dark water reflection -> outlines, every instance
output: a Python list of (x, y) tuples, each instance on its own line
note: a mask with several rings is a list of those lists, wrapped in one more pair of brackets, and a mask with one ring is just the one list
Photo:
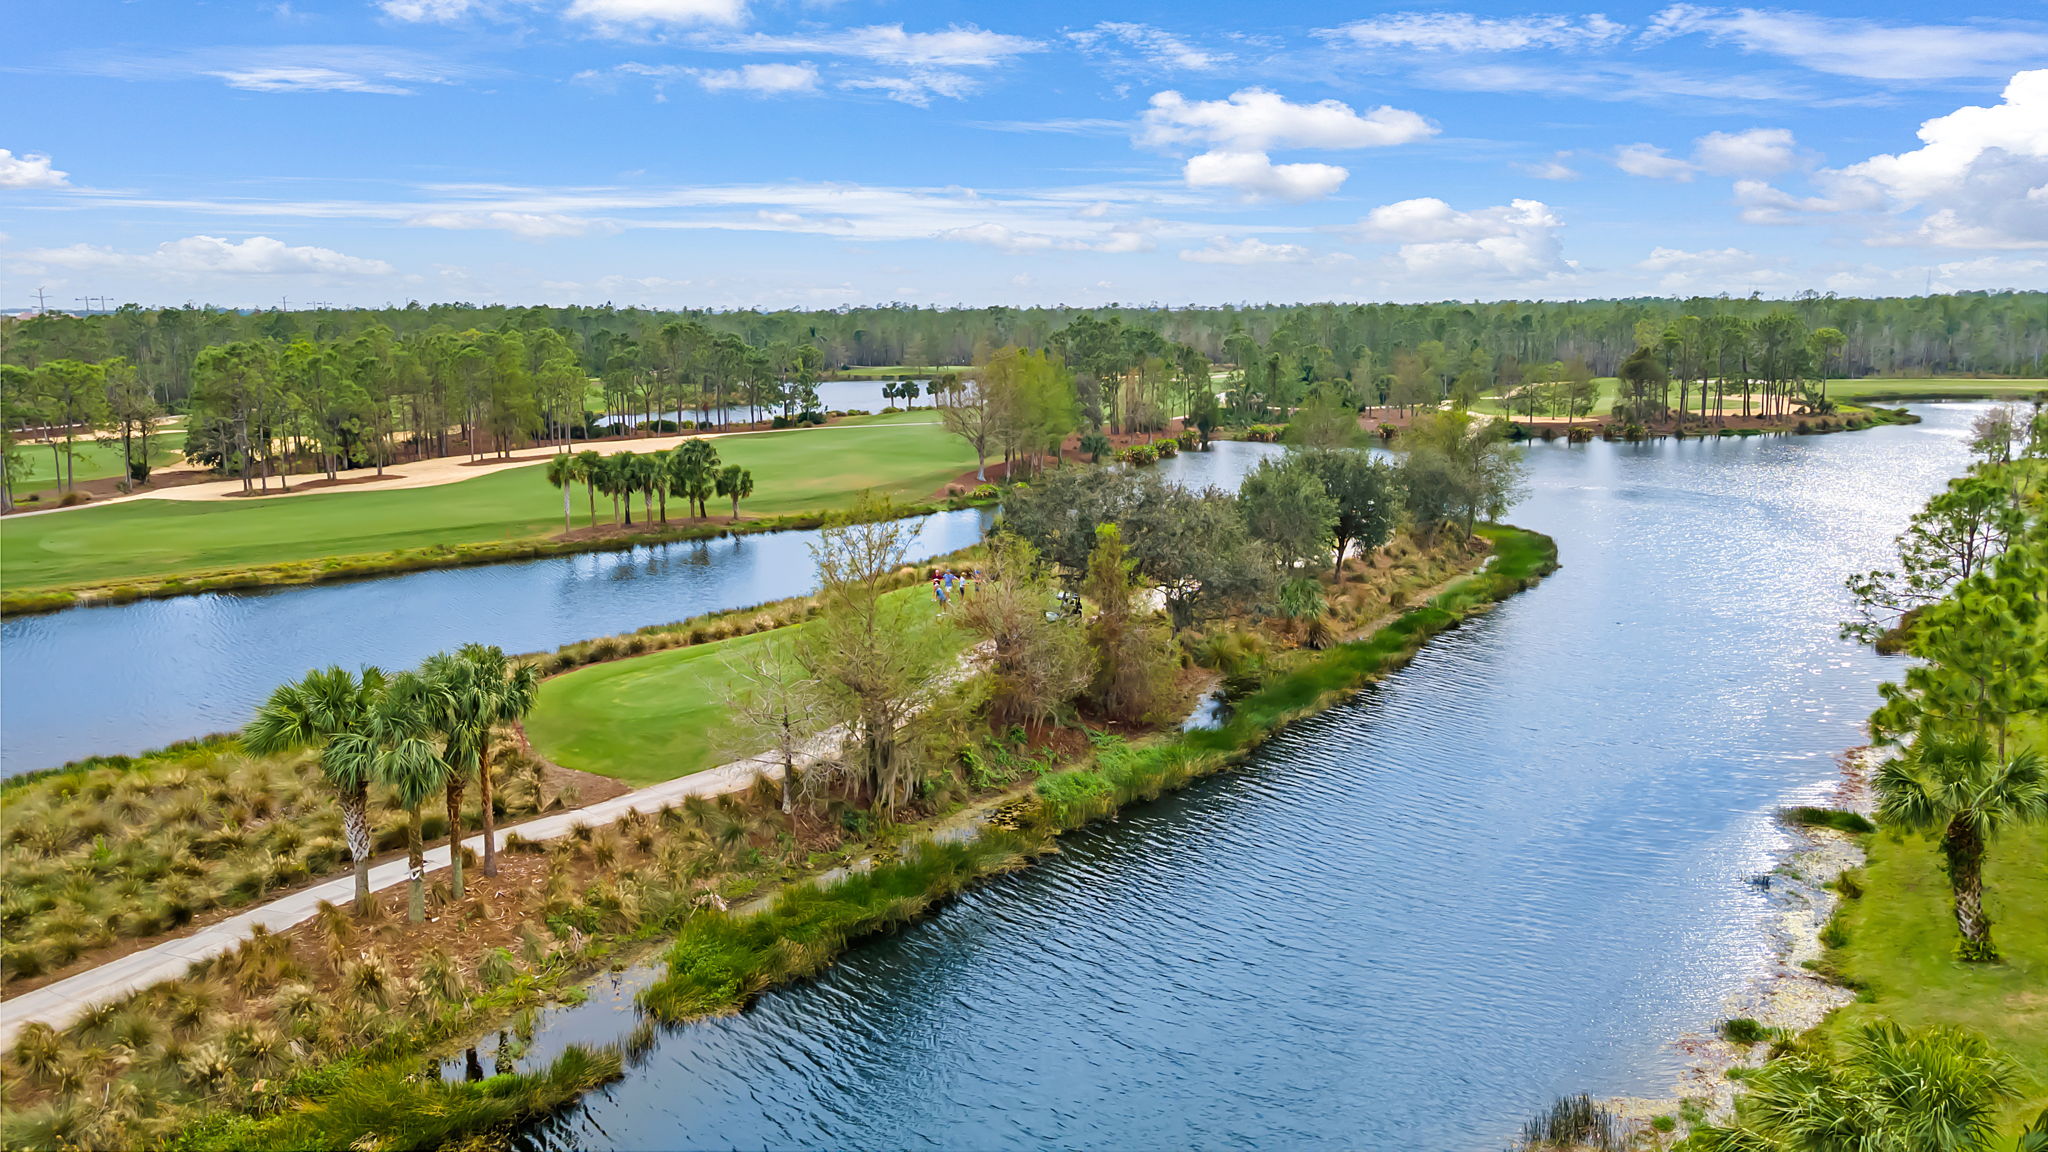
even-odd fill
[[(819, 981), (771, 994), (743, 1016), (668, 1031), (629, 1078), (526, 1137), (541, 1148), (1136, 1148), (1301, 1147), (1409, 1150), (1498, 1148), (1521, 1119), (1563, 1091), (1661, 1091), (1675, 1065), (1667, 1041), (1719, 1018), (1724, 999), (1765, 963), (1762, 899), (1743, 884), (1783, 843), (1769, 813), (1789, 800), (1822, 794), (1893, 664), (1835, 639), (1843, 573), (1878, 563), (1909, 512), (1961, 466), (1969, 406), (1943, 405), (1921, 426), (1815, 438), (1531, 448), (1532, 493), (1512, 519), (1558, 537), (1565, 568), (1538, 588), (1434, 643), (1402, 675), (1273, 742), (1248, 766), (1069, 838), (1059, 857), (971, 892), (926, 923), (855, 950)], [(603, 1013), (626, 1030), (621, 1000)]]

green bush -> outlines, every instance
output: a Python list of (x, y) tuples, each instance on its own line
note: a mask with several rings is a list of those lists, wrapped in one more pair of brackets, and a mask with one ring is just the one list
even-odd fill
[(1719, 1033), (1723, 1039), (1731, 1043), (1747, 1047), (1765, 1040), (1769, 1034), (1767, 1029), (1755, 1019), (1743, 1017), (1724, 1020), (1719, 1027)]
[(1877, 828), (1869, 819), (1855, 812), (1837, 809), (1809, 806), (1799, 806), (1780, 809), (1778, 815), (1781, 820), (1789, 824), (1813, 827), (1825, 827), (1846, 833), (1863, 834), (1874, 832)]

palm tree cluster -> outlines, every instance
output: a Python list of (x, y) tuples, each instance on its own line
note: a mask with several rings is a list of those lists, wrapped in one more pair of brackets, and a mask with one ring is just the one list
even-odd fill
[(554, 456), (545, 469), (546, 482), (562, 491), (565, 532), (572, 528), (571, 489), (580, 482), (586, 489), (591, 528), (597, 526), (597, 495), (602, 494), (612, 497), (615, 524), (633, 525), (633, 498), (642, 500), (643, 523), (668, 523), (667, 500), (672, 496), (685, 500), (689, 516), (708, 518), (708, 500), (715, 497), (731, 500), (731, 520), (737, 523), (739, 503), (755, 491), (751, 471), (738, 465), (722, 465), (716, 448), (705, 439), (692, 438), (673, 448), (649, 453), (621, 452), (605, 455), (592, 450)]
[(243, 731), (244, 744), (258, 754), (317, 748), (319, 768), (342, 811), (355, 872), (357, 908), (368, 905), (368, 800), (371, 783), (383, 784), (406, 814), (410, 920), (421, 921), (425, 910), (423, 807), (438, 794), (447, 802), (452, 895), (463, 896), (461, 804), (470, 778), (478, 780), (484, 833), (483, 873), (496, 875), (495, 810), (491, 770), (493, 733), (501, 725), (522, 718), (533, 705), (539, 678), (531, 665), (514, 665), (498, 647), (472, 644), (428, 658), (418, 669), (393, 675), (369, 666), (358, 675), (336, 666), (309, 673), (299, 682), (280, 686)]

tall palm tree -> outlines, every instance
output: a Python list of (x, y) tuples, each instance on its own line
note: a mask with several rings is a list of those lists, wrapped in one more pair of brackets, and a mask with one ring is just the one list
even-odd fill
[(415, 923), (425, 920), (424, 851), (421, 805), (445, 789), (451, 768), (433, 741), (439, 709), (436, 690), (420, 673), (408, 672), (391, 678), (374, 714), (371, 742), (365, 747), (365, 768), (392, 791), (397, 801), (408, 813), (407, 835), (408, 869), (408, 919)]
[(252, 754), (269, 755), (297, 748), (319, 746), (321, 772), (336, 794), (355, 875), (356, 909), (368, 908), (371, 844), (367, 817), (368, 789), (372, 776), (360, 748), (363, 742), (372, 738), (375, 712), (386, 687), (386, 675), (375, 667), (364, 667), (359, 678), (338, 665), (309, 673), (299, 682), (278, 687), (243, 732), (243, 744)]
[(1874, 781), (1880, 821), (1900, 828), (1940, 835), (1940, 846), (1947, 863), (1957, 925), (1963, 939), (1957, 954), (1966, 961), (1994, 961), (1998, 956), (1982, 904), (1982, 867), (1989, 840), (2001, 826), (2048, 818), (2048, 775), (2044, 775), (2042, 758), (2031, 750), (2002, 759), (1982, 732), (1959, 734), (1928, 727), (1922, 729), (1908, 751), (1882, 765)]
[(483, 869), (485, 876), (496, 876), (495, 819), (491, 771), (492, 737), (497, 725), (518, 721), (530, 710), (538, 688), (538, 672), (530, 665), (513, 666), (499, 647), (471, 643), (452, 653), (441, 653), (429, 659), (422, 671), (437, 689), (438, 714), (435, 724), (445, 739), (443, 757), (449, 763), (450, 849), (455, 856), (454, 891), (461, 895), (459, 815), (462, 789), (472, 772), (479, 781), (484, 844)]
[(596, 515), (595, 496), (597, 492), (597, 484), (603, 457), (597, 451), (586, 449), (575, 454), (576, 478), (585, 484), (589, 505), (590, 524), (593, 529), (596, 525)]
[(571, 516), (570, 489), (578, 480), (578, 462), (574, 456), (557, 454), (550, 457), (545, 473), (547, 481), (562, 491), (565, 533), (572, 529)]

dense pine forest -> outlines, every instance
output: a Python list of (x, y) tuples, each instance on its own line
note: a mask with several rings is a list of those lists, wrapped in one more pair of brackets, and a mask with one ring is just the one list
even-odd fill
[(74, 482), (73, 448), (88, 437), (120, 446), (130, 479), (145, 481), (163, 416), (185, 415), (184, 458), (253, 483), (276, 471), (380, 466), (407, 457), (497, 453), (634, 428), (673, 431), (681, 424), (822, 422), (817, 383), (856, 369), (893, 377), (883, 395), (915, 401), (918, 376), (935, 402), (956, 406), (964, 390), (958, 366), (987, 365), (1004, 348), (1046, 351), (1072, 391), (1074, 416), (1028, 421), (1033, 447), (1074, 428), (1149, 433), (1182, 414), (1207, 426), (1283, 419), (1315, 394), (1351, 406), (1469, 404), (1494, 396), (1522, 414), (1587, 415), (1599, 375), (1623, 380), (1615, 415), (1632, 428), (1713, 417), (1733, 394), (1746, 418), (1754, 392), (1766, 414), (1826, 410), (1828, 380), (1864, 376), (2048, 376), (2048, 293), (1972, 293), (1918, 298), (1670, 299), (1472, 304), (940, 309), (900, 306), (813, 312), (699, 311), (412, 304), (392, 309), (239, 312), (197, 307), (0, 318), (0, 420), (11, 486), (26, 469), (20, 445), (37, 439), (54, 447), (64, 490)]

